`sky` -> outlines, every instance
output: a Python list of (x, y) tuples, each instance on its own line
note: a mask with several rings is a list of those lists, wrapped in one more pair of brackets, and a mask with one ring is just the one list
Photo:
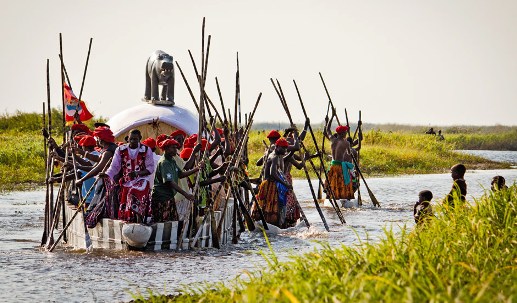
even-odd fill
[[(291, 0), (280, 1), (214, 0), (186, 1), (143, 1), (121, 0), (57, 1), (0, 0), (2, 5), (0, 13), (0, 113), (40, 112), (46, 99), (46, 60), (50, 59), (51, 105), (60, 108), (59, 33), (63, 38), (63, 57), (75, 94), (79, 95), (90, 39), (93, 38), (92, 47), (82, 97), (94, 115), (108, 118), (128, 107), (139, 105), (144, 94), (146, 60), (154, 50), (162, 50), (172, 55), (182, 68), (197, 97), (199, 92), (188, 50), (192, 52), (199, 67), (201, 59), (201, 20), (206, 17), (206, 36), (211, 35), (206, 90), (212, 101), (219, 101), (214, 78), (218, 77), (226, 107), (233, 107), (235, 87), (236, 58), (239, 53), (242, 112), (250, 112), (260, 92), (262, 99), (255, 116), (254, 122), (288, 122), (269, 78), (279, 79), (295, 122), (302, 122), (304, 117), (292, 80), (297, 82), (305, 106), (312, 121), (322, 121), (325, 117), (328, 99), (318, 74), (321, 71), (341, 121), (346, 107), (351, 121), (357, 121), (359, 109), (364, 122), (422, 125), (517, 125), (517, 0), (358, 1), (338, 0), (325, 1)], [(194, 105), (177, 69), (175, 102), (194, 111)]]

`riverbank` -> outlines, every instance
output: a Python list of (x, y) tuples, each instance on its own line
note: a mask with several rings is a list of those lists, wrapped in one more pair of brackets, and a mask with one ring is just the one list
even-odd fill
[[(403, 132), (396, 132), (377, 130), (370, 130), (365, 133), (360, 159), (362, 172), (367, 176), (384, 176), (408, 174), (423, 174), (448, 172), (449, 168), (456, 163), (463, 163), (470, 169), (499, 169), (510, 168), (509, 164), (492, 161), (479, 157), (455, 152), (456, 149), (474, 149), (472, 142), (483, 141), (485, 145), (476, 145), (503, 149), (512, 147), (517, 141), (517, 130), (513, 128), (505, 129), (497, 133), (480, 133), (466, 128), (466, 132), (447, 135), (446, 140), (439, 141), (436, 136)], [(27, 190), (44, 184), (45, 172), (45, 166), (43, 140), (41, 133), (41, 116), (34, 113), (16, 113), (18, 114), (0, 116), (0, 139), (3, 144), (0, 147), (0, 191), (15, 190)], [(264, 154), (263, 140), (266, 140), (266, 132), (255, 130), (250, 133), (248, 148), (250, 163), (248, 167), (250, 177), (256, 177), (260, 175), (261, 168), (253, 164)], [(303, 142), (312, 154), (316, 151), (312, 138), (309, 133)], [(58, 110), (53, 109), (52, 116), (54, 126), (61, 125), (62, 118)], [(293, 178), (305, 179), (303, 170), (292, 169)], [(323, 138), (321, 131), (315, 131), (316, 140), (320, 146)], [(325, 144), (325, 153), (330, 154), (328, 139)], [(62, 134), (54, 132), (54, 136), (59, 143)], [(315, 174), (309, 169), (312, 179), (316, 178)], [(325, 167), (329, 166), (330, 160), (326, 159)]]
[(263, 255), (269, 266), (263, 270), (249, 273), (243, 278), (238, 278), (230, 283), (219, 283), (185, 289), (178, 295), (154, 295), (147, 299), (136, 298), (136, 302), (326, 302), (352, 301), (357, 302), (426, 302), (430, 301), (463, 302), (511, 302), (517, 293), (517, 286), (514, 282), (517, 278), (514, 264), (517, 254), (515, 247), (517, 204), (517, 186), (513, 185), (509, 190), (483, 196), (474, 206), (466, 205), (450, 210), (435, 207), (436, 216), (424, 225), (410, 230), (404, 228), (396, 234), (391, 230), (387, 230), (384, 237), (377, 243), (364, 242), (356, 247), (343, 246), (334, 250), (327, 245), (301, 256), (293, 256), (289, 262), (279, 262), (273, 251)]

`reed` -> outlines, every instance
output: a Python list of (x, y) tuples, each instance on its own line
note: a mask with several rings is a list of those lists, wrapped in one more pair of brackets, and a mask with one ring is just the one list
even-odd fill
[(292, 257), (291, 261), (280, 264), (273, 253), (266, 258), (269, 267), (236, 279), (231, 282), (185, 287), (179, 295), (169, 296), (155, 294), (146, 300), (143, 296), (134, 297), (136, 302), (423, 302), (513, 302), (517, 293), (515, 262), (517, 255), (515, 236), (517, 229), (517, 186), (513, 185), (508, 190), (495, 193), (488, 193), (478, 201), (448, 211), (435, 205), (435, 217), (422, 226), (411, 229), (404, 227), (399, 231), (386, 230), (383, 238), (378, 243), (363, 243), (356, 247), (331, 248), (324, 243), (321, 248), (301, 256)]

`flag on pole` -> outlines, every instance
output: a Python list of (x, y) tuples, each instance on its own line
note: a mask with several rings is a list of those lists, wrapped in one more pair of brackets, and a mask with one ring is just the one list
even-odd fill
[(77, 114), (79, 120), (83, 122), (90, 120), (93, 116), (88, 110), (86, 106), (84, 101), (78, 99), (75, 95), (70, 87), (65, 83), (63, 83), (64, 91), (65, 102), (64, 106), (65, 110), (65, 117), (66, 125), (70, 125), (74, 123), (74, 118)]

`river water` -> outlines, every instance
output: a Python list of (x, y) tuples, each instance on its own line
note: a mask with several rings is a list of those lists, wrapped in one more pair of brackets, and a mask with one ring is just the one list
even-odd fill
[[(0, 195), (0, 295), (0, 302), (119, 302), (131, 300), (131, 293), (147, 293), (147, 288), (159, 293), (172, 293), (184, 284), (221, 281), (226, 282), (249, 271), (265, 267), (266, 263), (260, 253), (269, 251), (263, 236), (258, 233), (243, 233), (240, 243), (220, 250), (213, 249), (181, 253), (169, 252), (141, 252), (127, 251), (119, 252), (100, 250), (89, 253), (56, 249), (52, 254), (39, 249), (43, 223), (44, 191), (40, 190), (26, 192), (12, 192)], [(295, 180), (294, 189), (311, 224), (309, 229), (300, 227), (269, 238), (276, 255), (282, 260), (286, 260), (290, 255), (303, 253), (318, 247), (322, 241), (334, 246), (356, 244), (360, 241), (375, 241), (383, 236), (383, 227), (399, 229), (405, 225), (411, 228), (413, 224), (412, 209), (420, 190), (429, 189), (434, 193), (434, 204), (450, 190), (452, 182), (450, 174), (429, 174), (367, 179), (368, 184), (381, 204), (381, 208), (373, 208), (363, 184), (361, 190), (364, 203), (362, 207), (342, 209), (347, 223), (342, 226), (332, 208), (323, 206), (323, 212), (331, 231), (326, 231), (313, 203), (306, 180)], [(491, 171), (467, 171), (465, 178), (468, 185), (468, 199), (472, 201), (490, 187), (490, 179), (496, 175), (505, 176), (508, 185), (517, 182), (517, 169)], [(517, 152), (513, 152), (509, 159), (517, 164)], [(487, 158), (491, 152), (485, 153)]]

